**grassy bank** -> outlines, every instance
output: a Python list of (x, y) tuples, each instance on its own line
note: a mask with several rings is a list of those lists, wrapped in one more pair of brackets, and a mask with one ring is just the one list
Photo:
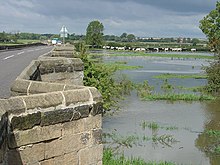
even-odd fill
[(206, 75), (194, 74), (180, 75), (182, 74), (175, 74), (165, 73), (167, 74), (162, 74), (153, 76), (153, 78), (162, 79), (168, 79), (173, 78), (186, 79), (190, 78), (199, 79), (205, 79), (208, 77)]
[(122, 53), (124, 52), (119, 53), (115, 52), (114, 53), (104, 54), (91, 53), (91, 55), (99, 56), (103, 56), (107, 55), (112, 56), (139, 56), (150, 57), (154, 57), (171, 58), (186, 58), (203, 59), (214, 59), (214, 56), (203, 55), (201, 54), (196, 55), (192, 54), (164, 54), (160, 53), (156, 54), (157, 53), (151, 53), (137, 52), (127, 53), (129, 52)]
[(118, 70), (133, 70), (141, 68), (143, 68), (143, 66), (135, 66), (127, 65), (127, 63), (125, 62), (120, 62), (116, 61), (115, 63), (107, 63), (103, 64), (106, 65), (108, 67), (115, 67), (117, 71)]
[(216, 98), (214, 97), (209, 95), (205, 95), (201, 94), (202, 95), (190, 94), (178, 94), (172, 93), (168, 93), (166, 94), (149, 94), (145, 96), (142, 97), (143, 100), (166, 100), (175, 101), (179, 100), (188, 101), (200, 101), (209, 100), (213, 100)]

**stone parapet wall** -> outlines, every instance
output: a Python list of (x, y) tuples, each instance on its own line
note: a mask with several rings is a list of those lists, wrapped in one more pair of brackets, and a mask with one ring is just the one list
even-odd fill
[(67, 46), (63, 47), (58, 46), (56, 47), (55, 48), (51, 55), (53, 57), (64, 57), (68, 58), (79, 57), (79, 54), (75, 51), (75, 47), (71, 46)]
[[(83, 72), (83, 64), (80, 59), (59, 57), (60, 58), (48, 57), (52, 54), (51, 52), (46, 55), (32, 62), (18, 77), (13, 84), (11, 90), (14, 96), (7, 99), (0, 99), (0, 113), (1, 117), (0, 126), (0, 164), (9, 165), (61, 165), (102, 165), (102, 160), (103, 149), (102, 142), (102, 99), (101, 95), (96, 88), (83, 86), (82, 82)], [(65, 81), (58, 79), (59, 74), (70, 74), (63, 79), (69, 80), (77, 72), (82, 73), (82, 77), (78, 80), (79, 84), (74, 81)]]

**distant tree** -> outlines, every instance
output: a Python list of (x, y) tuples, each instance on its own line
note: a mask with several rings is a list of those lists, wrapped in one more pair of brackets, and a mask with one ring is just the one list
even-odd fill
[(136, 37), (135, 36), (134, 34), (128, 34), (127, 36), (127, 40), (130, 42), (134, 41)]
[(127, 42), (127, 33), (123, 33), (120, 37), (120, 41), (125, 42)]
[(200, 21), (200, 28), (207, 37), (208, 38), (210, 47), (215, 50), (215, 51), (219, 53), (220, 51), (220, 2), (218, 1), (217, 0), (216, 6), (217, 7), (213, 10), (206, 16)]
[(86, 30), (86, 44), (92, 45), (92, 47), (97, 46), (98, 46), (98, 47), (102, 45), (103, 41), (103, 35), (104, 27), (102, 23), (97, 20), (90, 22)]
[(120, 37), (121, 38), (127, 38), (127, 33), (123, 33)]
[(200, 42), (199, 39), (195, 38), (193, 38), (192, 41), (191, 41), (193, 46), (195, 46)]
[(7, 42), (8, 40), (7, 34), (3, 31), (4, 32), (0, 33), (0, 42)]

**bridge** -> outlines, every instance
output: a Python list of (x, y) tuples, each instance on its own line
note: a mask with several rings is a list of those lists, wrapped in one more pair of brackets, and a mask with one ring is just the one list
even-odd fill
[[(42, 55), (27, 66), (15, 80), (11, 86), (11, 97), (4, 99), (0, 99), (0, 113), (1, 117), (0, 126), (0, 164), (18, 165), (27, 164), (33, 165), (38, 164), (64, 164), (75, 164), (80, 165), (93, 164), (102, 165), (102, 159), (103, 150), (102, 139), (102, 96), (96, 88), (83, 86), (83, 63), (75, 51), (73, 46), (66, 46), (64, 47), (56, 47), (49, 52)], [(7, 55), (1, 58), (6, 60), (14, 58)]]

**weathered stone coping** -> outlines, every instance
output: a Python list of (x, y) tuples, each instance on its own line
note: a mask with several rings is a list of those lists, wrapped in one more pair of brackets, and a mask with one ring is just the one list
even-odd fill
[(6, 113), (15, 115), (23, 113), (28, 113), (36, 110), (49, 108), (53, 107), (55, 109), (59, 108), (58, 109), (70, 106), (71, 105), (78, 106), (82, 104), (90, 104), (94, 103), (99, 102), (102, 100), (101, 96), (97, 89), (93, 87), (84, 87), (86, 88), (70, 90), (53, 92), (47, 93), (37, 94), (26, 96), (22, 96), (12, 97), (8, 99), (0, 99), (0, 115), (2, 115)]
[(51, 58), (47, 57), (49, 58), (41, 58), (37, 60), (33, 60), (30, 65), (26, 67), (18, 77), (17, 79), (22, 79), (29, 80), (30, 78), (33, 74), (38, 68), (39, 66), (40, 72), (41, 74), (56, 73), (64, 72), (83, 71), (84, 67), (82, 60), (78, 58), (62, 58), (64, 57)]

